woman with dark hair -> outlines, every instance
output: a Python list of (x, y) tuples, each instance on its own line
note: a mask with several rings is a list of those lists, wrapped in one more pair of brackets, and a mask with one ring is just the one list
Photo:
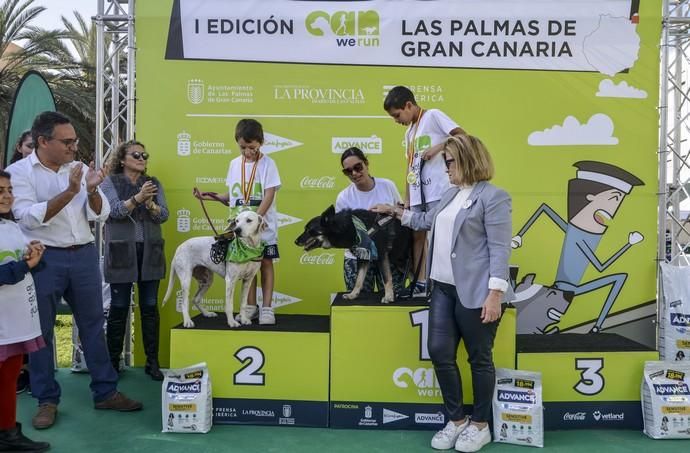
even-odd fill
[(147, 175), (146, 168), (149, 155), (141, 142), (129, 141), (120, 145), (111, 158), (108, 176), (100, 187), (111, 205), (111, 212), (105, 226), (104, 273), (105, 282), (110, 283), (111, 302), (107, 323), (107, 340), (110, 357), (114, 368), (119, 371), (120, 359), (122, 353), (133, 283), (137, 282), (144, 351), (146, 355), (145, 372), (155, 380), (163, 380), (158, 361), (159, 329), (159, 316), (157, 302), (159, 282), (165, 275), (164, 241), (162, 237), (161, 224), (167, 220), (169, 213), (161, 184), (158, 180)]
[(32, 441), (22, 434), (21, 424), (16, 422), (16, 384), (22, 365), (22, 358), (24, 354), (36, 351), (45, 346), (41, 331), (33, 279), (31, 272), (40, 262), (45, 247), (38, 241), (28, 241), (14, 221), (11, 208), (14, 200), (9, 173), (0, 170), (0, 451), (44, 451), (50, 448), (49, 443)]
[(31, 130), (25, 130), (19, 137), (15, 145), (14, 149), (14, 153), (10, 161), (10, 164), (14, 163), (19, 160), (29, 155), (33, 152), (34, 148), (33, 141), (31, 134)]
[[(341, 155), (342, 173), (349, 178), (351, 184), (339, 193), (336, 200), (335, 208), (336, 212), (344, 210), (369, 209), (377, 204), (396, 204), (401, 202), (401, 198), (397, 188), (391, 180), (383, 178), (375, 178), (369, 174), (369, 161), (362, 151), (356, 147), (352, 147), (345, 150)], [(344, 267), (344, 278), (347, 291), (351, 291), (355, 284), (357, 273), (357, 259), (349, 250), (345, 252)], [(373, 292), (375, 284), (381, 291), (383, 287), (383, 279), (379, 272), (378, 267), (371, 265), (368, 270), (362, 290), (366, 292)], [(394, 289), (396, 293), (403, 289), (405, 276), (396, 269), (392, 269)]]
[[(512, 299), (512, 291), (508, 283), (509, 273), (508, 262), (511, 250), (511, 198), (505, 191), (488, 182), (494, 175), (493, 161), (483, 143), (475, 136), (459, 135), (448, 138), (443, 149), (443, 157), (451, 185), (434, 208), (428, 212), (416, 212), (389, 205), (374, 206), (373, 211), (399, 216), (403, 224), (417, 230), (430, 230), (429, 255), (427, 259), (427, 275), (432, 283), (429, 322), (428, 348), (449, 418), (447, 425), (433, 436), (431, 446), (436, 449), (455, 449), (462, 452), (476, 452), (492, 440), (488, 424), (490, 417), (495, 378), (492, 350), (502, 310), (501, 304)], [(457, 350), (462, 339), (468, 353), (473, 391), (473, 410), (471, 418), (464, 411), (461, 378), (457, 364)]]

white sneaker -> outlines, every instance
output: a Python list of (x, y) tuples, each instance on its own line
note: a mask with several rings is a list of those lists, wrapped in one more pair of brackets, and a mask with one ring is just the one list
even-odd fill
[(469, 418), (466, 418), (465, 422), (460, 425), (456, 425), (453, 421), (449, 421), (445, 427), (434, 435), (431, 442), (431, 447), (440, 450), (445, 450), (452, 449), (460, 435), (466, 428), (469, 422)]
[(480, 430), (475, 424), (470, 424), (460, 435), (455, 444), (455, 450), (462, 452), (478, 452), (482, 447), (491, 442), (491, 436), (488, 424)]
[(272, 307), (263, 307), (260, 309), (259, 320), (259, 325), (276, 325), (275, 315)]

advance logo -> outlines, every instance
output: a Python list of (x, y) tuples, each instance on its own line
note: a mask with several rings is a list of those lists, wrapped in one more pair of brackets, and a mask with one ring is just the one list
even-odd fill
[(504, 390), (499, 390), (497, 396), (498, 401), (505, 402), (515, 402), (522, 403), (535, 404), (536, 400), (536, 395), (532, 392), (524, 392)]
[(672, 384), (653, 384), (655, 394), (662, 396), (671, 395), (690, 395), (690, 391), (686, 383), (682, 383)]
[(670, 322), (672, 326), (685, 327), (690, 327), (690, 314), (678, 313), (671, 313), (670, 318)]
[(380, 47), (380, 20), (379, 15), (375, 10), (359, 11), (335, 11), (330, 14), (326, 11), (318, 10), (308, 14), (305, 20), (306, 31), (315, 37), (334, 36), (336, 46), (341, 48), (364, 47)]
[(438, 424), (443, 425), (445, 422), (445, 416), (441, 411), (436, 413), (415, 413), (415, 423), (420, 424)]
[(383, 424), (386, 424), (409, 418), (409, 416), (384, 408), (383, 409)]

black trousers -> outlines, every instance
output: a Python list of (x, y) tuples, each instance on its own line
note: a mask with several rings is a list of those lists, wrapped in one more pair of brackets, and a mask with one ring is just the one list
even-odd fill
[(428, 349), (442, 393), (445, 407), (451, 421), (458, 421), (466, 418), (463, 408), (462, 381), (456, 361), (459, 342), (463, 340), (467, 353), (472, 376), (474, 408), (471, 419), (476, 422), (488, 422), (491, 416), (491, 404), (495, 382), (495, 371), (492, 354), (493, 345), (498, 325), (498, 321), (484, 325), (481, 320), (481, 309), (469, 309), (463, 306), (458, 297), (455, 286), (434, 281), (430, 307)]

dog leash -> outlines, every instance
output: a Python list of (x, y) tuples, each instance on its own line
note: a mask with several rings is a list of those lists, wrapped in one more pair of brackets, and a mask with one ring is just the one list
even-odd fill
[(199, 201), (206, 218), (216, 238), (219, 236), (211, 220), (204, 203), (203, 197), (208, 196), (215, 200), (220, 202), (229, 207), (229, 203), (217, 196), (217, 194), (213, 192), (200, 192), (198, 188), (194, 186), (193, 191), (195, 196)]

